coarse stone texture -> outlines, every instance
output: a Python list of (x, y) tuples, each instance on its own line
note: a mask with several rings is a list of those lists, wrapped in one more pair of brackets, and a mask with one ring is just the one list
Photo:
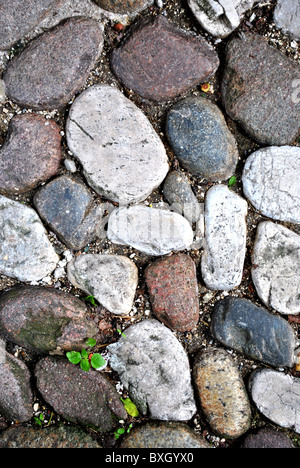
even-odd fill
[(236, 141), (233, 135), (229, 130), (224, 117), (219, 107), (206, 98), (196, 97), (189, 97), (174, 105), (168, 113), (166, 127), (166, 133), (170, 143), (179, 161), (184, 168), (194, 175), (213, 181), (229, 179), (234, 172), (237, 164), (239, 155)]
[(170, 421), (183, 421), (191, 419), (196, 410), (192, 386), (188, 356), (182, 346), (169, 329), (156, 320), (151, 319), (140, 322), (126, 329), (126, 338), (121, 337), (118, 342), (108, 346), (111, 368), (117, 372), (122, 383), (143, 415), (148, 415), (152, 419)]
[(292, 367), (294, 363), (294, 352), (297, 345), (296, 338), (293, 329), (288, 322), (278, 315), (275, 315), (245, 299), (232, 297), (228, 297), (216, 303), (212, 316), (211, 333), (213, 337), (227, 347), (231, 348), (246, 356), (272, 366), (279, 367)]
[(67, 449), (97, 449), (102, 448), (100, 445), (93, 437), (78, 426), (72, 426), (63, 425), (59, 426), (52, 426), (43, 428), (19, 426), (10, 428), (0, 434), (0, 448), (16, 449), (17, 448), (39, 448), (48, 449), (52, 448)]
[(89, 73), (95, 65), (100, 55), (103, 45), (103, 34), (100, 26), (95, 20), (84, 18), (73, 18), (34, 39), (24, 50), (21, 54), (10, 62), (4, 75), (7, 96), (22, 107), (27, 107), (37, 110), (62, 108), (77, 93), (85, 83)]
[(0, 386), (1, 390), (0, 395), (0, 412), (7, 420), (15, 422), (27, 422), (32, 418), (33, 414), (32, 406), (33, 402), (33, 394), (31, 388), (31, 378), (30, 373), (25, 363), (4, 351), (4, 355), (0, 362)]
[(68, 117), (66, 126), (68, 146), (81, 163), (83, 167), (84, 174), (90, 186), (98, 193), (108, 199), (121, 204), (135, 203), (146, 199), (151, 192), (161, 184), (168, 172), (169, 168), (167, 154), (162, 142), (147, 118), (138, 107), (122, 94), (119, 90), (108, 85), (97, 85), (88, 89), (80, 95), (72, 106)]
[(182, 423), (162, 422), (147, 422), (149, 423), (137, 426), (132, 430), (130, 432), (122, 442), (120, 446), (121, 449), (138, 448), (152, 448), (156, 449), (163, 448), (195, 448), (199, 449), (208, 448), (212, 448), (210, 444), (202, 437), (194, 432), (188, 425)]
[(134, 262), (125, 256), (115, 255), (107, 255), (90, 254), (79, 256), (74, 260), (68, 264), (68, 280), (76, 287), (95, 297), (104, 307), (114, 314), (119, 315), (128, 315), (132, 307), (138, 282), (138, 270)]
[(266, 216), (275, 220), (294, 223), (300, 223), (300, 147), (283, 146), (281, 147), (273, 147), (263, 148), (251, 154), (246, 161), (243, 172), (243, 190), (245, 195), (256, 209)]
[(225, 350), (215, 348), (211, 348), (197, 354), (195, 360), (193, 370), (193, 376), (196, 389), (204, 414), (213, 431), (218, 434), (233, 439), (239, 437), (249, 429), (251, 417), (251, 408), (244, 382), (234, 361)]
[(208, 288), (214, 290), (231, 290), (240, 285), (242, 280), (244, 263), (246, 251), (246, 238), (247, 230), (246, 226), (247, 202), (234, 192), (224, 185), (217, 185), (210, 188), (206, 194), (205, 203), (205, 230), (204, 249), (201, 264), (201, 269), (203, 280)]
[(274, 223), (270, 221), (263, 221), (258, 225), (256, 237), (252, 253), (252, 278), (258, 295), (264, 304), (283, 314), (298, 314), (300, 311), (300, 236), (283, 226)]
[(276, 27), (282, 29), (284, 32), (297, 39), (300, 39), (300, 5), (299, 0), (278, 0), (276, 7), (274, 11), (274, 20)]
[(0, 50), (5, 50), (9, 49), (29, 32), (53, 10), (62, 4), (62, 0), (26, 0), (26, 2), (23, 0), (0, 0)]
[(241, 444), (239, 448), (250, 449), (259, 449), (264, 448), (275, 449), (284, 448), (282, 449), (291, 448), (295, 448), (291, 440), (288, 435), (283, 432), (273, 429), (267, 427), (261, 429), (254, 434), (248, 434), (245, 438)]
[(81, 349), (85, 347), (85, 343), (88, 338), (93, 337), (97, 334), (97, 326), (87, 318), (87, 309), (84, 303), (76, 297), (68, 293), (53, 288), (34, 286), (17, 286), (0, 295), (0, 331), (9, 340), (27, 349), (42, 353), (54, 352), (60, 350), (66, 350)]
[(127, 420), (127, 414), (121, 401), (119, 395), (112, 384), (101, 374), (93, 370), (86, 372), (63, 358), (56, 358), (48, 357), (38, 362), (35, 371), (36, 380), (38, 390), (44, 399), (57, 413), (70, 422), (76, 423), (82, 426), (89, 426), (95, 429), (99, 432), (109, 432), (117, 424), (119, 419)]
[(56, 174), (60, 166), (62, 157), (60, 127), (52, 120), (46, 119), (42, 116), (31, 114), (17, 115), (11, 120), (6, 140), (0, 150), (0, 192), (6, 195), (11, 195), (23, 193), (34, 188), (40, 183), (44, 182)]
[(59, 260), (59, 258), (49, 240), (45, 229), (40, 219), (35, 211), (29, 207), (0, 195), (0, 274), (15, 278), (24, 282), (38, 281), (42, 279), (53, 272)]
[(40, 216), (47, 224), (69, 248), (76, 250), (80, 250), (89, 243), (94, 241), (101, 230), (104, 215), (104, 211), (101, 206), (95, 203), (91, 194), (88, 189), (81, 181), (71, 177), (63, 175), (57, 178), (41, 188), (36, 194), (34, 198), (34, 204)]
[(157, 318), (167, 326), (173, 330), (184, 332), (192, 330), (197, 325), (199, 318), (199, 308), (198, 287), (195, 262), (187, 255), (179, 253), (158, 261), (149, 265), (146, 269), (145, 276), (153, 311)]
[(142, 21), (138, 26), (133, 28), (125, 41), (113, 51), (111, 61), (112, 70), (119, 80), (128, 88), (145, 98), (154, 101), (160, 101), (169, 100), (187, 91), (196, 86), (201, 82), (206, 81), (211, 75), (215, 73), (219, 65), (219, 59), (214, 49), (200, 36), (194, 36), (172, 25), (164, 16), (160, 15), (153, 20)]
[(239, 26), (245, 12), (251, 8), (255, 4), (257, 0), (188, 0), (188, 4), (196, 18), (202, 27), (213, 36), (224, 38), (233, 32)]
[(279, 146), (291, 144), (296, 138), (300, 129), (300, 111), (299, 86), (300, 67), (296, 63), (274, 47), (269, 45), (265, 38), (257, 34), (247, 33), (241, 38), (237, 37), (231, 40), (227, 47), (225, 69), (221, 86), (221, 93), (226, 112), (231, 118), (239, 123), (248, 135), (264, 145), (274, 145)]
[(189, 249), (193, 241), (193, 232), (189, 222), (182, 215), (165, 210), (152, 208), (142, 205), (136, 205), (129, 207), (120, 207), (113, 211), (109, 217), (107, 235), (111, 242), (122, 245), (128, 245), (136, 249), (149, 255), (156, 256), (165, 255), (173, 251), (177, 251)]
[(124, 14), (134, 15), (148, 7), (153, 4), (153, 0), (94, 0), (99, 6), (105, 10), (107, 10), (117, 14), (119, 13)]
[(253, 400), (259, 410), (263, 415), (274, 423), (282, 427), (291, 429), (300, 434), (300, 379), (271, 369), (260, 369), (253, 372), (250, 379), (249, 388)]

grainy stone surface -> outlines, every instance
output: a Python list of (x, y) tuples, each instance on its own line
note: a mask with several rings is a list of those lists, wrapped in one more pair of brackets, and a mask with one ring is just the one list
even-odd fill
[(261, 361), (269, 365), (277, 367), (292, 367), (294, 363), (294, 352), (297, 345), (294, 331), (290, 324), (282, 318), (269, 312), (265, 309), (257, 306), (249, 300), (232, 297), (228, 297), (216, 303), (212, 316), (211, 331), (213, 337), (226, 346), (235, 350), (252, 359)]
[(243, 270), (246, 251), (246, 225), (247, 203), (244, 199), (224, 185), (216, 185), (209, 189), (206, 194), (205, 205), (205, 230), (204, 249), (201, 264), (201, 269), (203, 280), (209, 289), (218, 290), (231, 290), (238, 286), (242, 280)]
[(69, 351), (83, 348), (87, 339), (96, 335), (97, 331), (96, 325), (87, 318), (87, 308), (82, 301), (70, 294), (53, 288), (34, 286), (18, 286), (0, 295), (0, 329), (7, 339), (27, 349), (42, 353), (52, 352), (60, 349)]
[(37, 387), (44, 399), (56, 412), (69, 421), (84, 426), (94, 427), (99, 432), (107, 432), (113, 429), (117, 423), (119, 419), (127, 420), (127, 414), (114, 387), (107, 379), (104, 375), (92, 370), (88, 373), (63, 358), (57, 358), (48, 357), (38, 362), (35, 371), (35, 376), (37, 380)]
[(281, 146), (283, 147), (270, 147), (261, 149), (251, 154), (248, 158), (245, 164), (242, 177), (244, 194), (248, 198), (252, 205), (264, 215), (270, 218), (281, 221), (295, 223), (300, 223), (300, 188), (299, 184), (300, 176), (300, 147)]
[(268, 428), (262, 428), (254, 434), (250, 434), (246, 436), (242, 443), (240, 448), (254, 449), (253, 448), (259, 449), (263, 448), (276, 449), (282, 448), (283, 449), (291, 448), (295, 448), (291, 440), (288, 435), (283, 432), (274, 429)]
[(135, 427), (130, 433), (122, 442), (120, 448), (124, 449), (135, 448), (151, 448), (155, 449), (166, 448), (195, 448), (200, 449), (207, 448), (211, 448), (211, 445), (202, 437), (194, 432), (188, 425), (181, 423), (174, 423), (170, 422), (164, 423), (151, 422)]
[(150, 296), (153, 311), (157, 318), (167, 326), (173, 330), (182, 331), (188, 331), (192, 329), (197, 325), (199, 318), (199, 308), (198, 287), (195, 262), (188, 256), (184, 254), (175, 254), (165, 259), (159, 260), (149, 265), (145, 272), (145, 277)]
[(112, 70), (121, 82), (128, 88), (147, 99), (155, 101), (162, 101), (171, 99), (196, 86), (207, 79), (216, 72), (219, 65), (219, 59), (213, 48), (200, 36), (196, 37), (174, 26), (164, 17), (160, 15), (153, 21), (142, 22), (131, 32), (126, 41), (113, 51), (111, 63)]
[(95, 203), (88, 189), (81, 181), (71, 177), (63, 175), (50, 182), (36, 193), (34, 199), (34, 204), (39, 214), (49, 228), (58, 235), (61, 240), (69, 247), (75, 250), (80, 250), (90, 242), (93, 242), (101, 231), (104, 213), (102, 206)]
[(115, 13), (128, 14), (132, 15), (137, 13), (145, 9), (152, 4), (154, 0), (94, 0), (99, 6), (105, 10), (111, 11), (111, 12)]
[(273, 308), (283, 314), (298, 314), (300, 311), (300, 236), (283, 226), (274, 223), (270, 221), (263, 221), (258, 226), (252, 254), (252, 278), (257, 292), (260, 298), (265, 305)]
[(156, 188), (160, 185), (166, 176), (169, 169), (168, 161), (165, 148), (157, 134), (144, 114), (116, 88), (106, 85), (97, 85), (88, 89), (77, 98), (70, 111), (67, 123), (67, 139), (70, 149), (79, 160), (83, 166), (85, 176), (88, 182), (95, 191), (106, 198), (115, 202), (123, 204), (135, 203), (144, 200)]
[(4, 75), (7, 96), (22, 107), (28, 107), (35, 110), (52, 109), (63, 107), (85, 83), (89, 73), (95, 65), (100, 55), (103, 45), (103, 37), (100, 25), (94, 20), (83, 18), (73, 18), (59, 25), (51, 31), (46, 32), (30, 43), (19, 56), (14, 58), (9, 64)]
[(48, 238), (46, 231), (37, 214), (32, 208), (12, 200), (0, 195), (0, 273), (24, 282), (38, 281), (52, 273), (58, 263), (59, 258)]
[(251, 408), (246, 389), (240, 373), (233, 360), (224, 349), (210, 348), (205, 351), (198, 353), (195, 359), (193, 370), (193, 375), (197, 393), (201, 403), (201, 407), (210, 425), (215, 433), (233, 439), (239, 437), (249, 429), (251, 417)]
[(110, 366), (117, 372), (124, 387), (128, 389), (133, 400), (143, 415), (147, 415), (152, 419), (169, 421), (183, 421), (191, 419), (196, 410), (191, 380), (189, 360), (182, 346), (169, 329), (156, 320), (149, 319), (133, 325), (126, 329), (126, 338), (122, 337), (117, 343), (108, 346), (110, 358)]
[(281, 29), (293, 37), (299, 40), (300, 38), (300, 7), (299, 0), (278, 0), (277, 5), (274, 12), (274, 20), (276, 27)]
[(23, 426), (13, 427), (1, 433), (0, 440), (0, 448), (38, 448), (51, 449), (49, 448), (70, 449), (75, 449), (84, 448), (97, 449), (102, 448), (98, 442), (92, 438), (93, 437), (77, 426), (63, 426), (41, 428), (28, 426), (28, 427)]
[(79, 256), (75, 260), (68, 264), (68, 277), (72, 284), (78, 288), (84, 290), (87, 294), (92, 295), (107, 309), (114, 314), (128, 315), (132, 307), (138, 283), (138, 270), (135, 263), (125, 256), (111, 255), (106, 255), (88, 254)]
[(237, 144), (233, 135), (229, 130), (224, 117), (219, 107), (206, 98), (194, 97), (190, 97), (181, 101), (171, 108), (167, 116), (166, 133), (172, 147), (181, 165), (192, 174), (206, 179), (212, 181), (229, 179), (234, 173), (238, 160), (239, 154)]
[(257, 407), (263, 415), (274, 423), (282, 427), (291, 429), (300, 434), (300, 379), (286, 374), (269, 369), (261, 369), (254, 372), (251, 376), (249, 387), (252, 398)]
[(241, 125), (248, 135), (263, 145), (290, 145), (296, 138), (300, 129), (300, 100), (297, 94), (297, 87), (299, 79), (300, 68), (297, 64), (274, 47), (269, 45), (265, 38), (257, 34), (246, 33), (242, 38), (233, 38), (227, 46), (226, 61), (221, 90), (222, 98), (227, 114)]

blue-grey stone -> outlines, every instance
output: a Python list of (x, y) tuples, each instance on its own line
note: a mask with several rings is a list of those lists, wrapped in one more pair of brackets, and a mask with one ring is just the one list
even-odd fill
[(202, 177), (210, 181), (225, 180), (229, 178), (234, 173), (238, 159), (238, 151), (236, 142), (234, 137), (228, 128), (224, 117), (217, 105), (205, 98), (194, 97), (190, 97), (181, 101), (172, 107), (167, 117), (166, 132), (171, 146), (182, 167), (189, 171), (191, 174)]
[(234, 297), (228, 297), (216, 303), (212, 317), (211, 332), (214, 337), (224, 345), (237, 351), (251, 358), (265, 363), (275, 367), (292, 367), (294, 363), (294, 351), (296, 347), (296, 338), (293, 330), (289, 323), (281, 317), (270, 313), (265, 309), (257, 306), (248, 300)]

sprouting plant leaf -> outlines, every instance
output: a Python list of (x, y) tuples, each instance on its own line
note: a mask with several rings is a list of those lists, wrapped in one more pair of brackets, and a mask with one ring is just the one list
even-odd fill
[(228, 185), (228, 187), (231, 187), (236, 184), (237, 180), (236, 176), (233, 175), (229, 180)]
[(123, 404), (125, 409), (129, 415), (133, 417), (137, 417), (139, 416), (139, 412), (136, 406), (128, 396), (126, 399), (122, 399), (121, 397), (121, 400)]
[(66, 355), (69, 361), (73, 364), (79, 364), (81, 361), (82, 357), (80, 353), (76, 351), (70, 351), (72, 352), (67, 352)]
[(97, 305), (95, 298), (93, 295), (91, 295), (87, 296), (86, 298), (84, 298), (85, 300), (90, 302), (92, 305), (96, 307)]
[(124, 434), (126, 429), (124, 428), (119, 428), (114, 432), (114, 436), (115, 440), (117, 440), (121, 437), (120, 436)]
[(90, 366), (91, 367), (89, 362), (88, 359), (82, 359), (80, 363), (80, 366), (83, 371), (87, 372), (90, 370)]
[(81, 357), (84, 358), (88, 358), (89, 354), (84, 348), (81, 352)]
[(96, 344), (96, 340), (92, 338), (90, 338), (86, 341), (86, 345), (89, 347), (94, 347)]
[(125, 338), (126, 338), (126, 335), (119, 329), (117, 329), (117, 332)]
[(34, 417), (34, 419), (37, 425), (38, 424), (40, 426), (42, 426), (42, 422), (44, 421), (44, 415), (42, 413), (38, 416), (40, 417)]
[(102, 355), (98, 353), (94, 353), (91, 359), (91, 366), (95, 369), (97, 369), (103, 367), (106, 363), (106, 362)]

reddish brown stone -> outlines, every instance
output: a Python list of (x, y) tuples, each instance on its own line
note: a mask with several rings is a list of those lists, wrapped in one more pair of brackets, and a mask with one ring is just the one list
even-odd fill
[(195, 36), (177, 28), (168, 22), (164, 16), (159, 16), (153, 21), (141, 22), (137, 28), (132, 29), (128, 39), (118, 48), (112, 54), (111, 66), (113, 71), (121, 82), (129, 89), (150, 100), (159, 101), (171, 99), (178, 95), (191, 89), (209, 78), (217, 69), (219, 65), (219, 59), (213, 48), (200, 36)]
[(5, 142), (0, 151), (0, 192), (7, 195), (25, 192), (36, 187), (38, 183), (44, 182), (56, 174), (59, 168), (62, 156), (60, 128), (53, 120), (47, 120), (41, 116), (30, 114), (16, 115), (11, 121), (8, 134)]
[(179, 331), (188, 331), (193, 329), (197, 324), (199, 317), (199, 311), (198, 288), (195, 263), (189, 256), (179, 253), (158, 261), (148, 266), (145, 273), (146, 281), (148, 288), (153, 311), (157, 318), (170, 328)]

